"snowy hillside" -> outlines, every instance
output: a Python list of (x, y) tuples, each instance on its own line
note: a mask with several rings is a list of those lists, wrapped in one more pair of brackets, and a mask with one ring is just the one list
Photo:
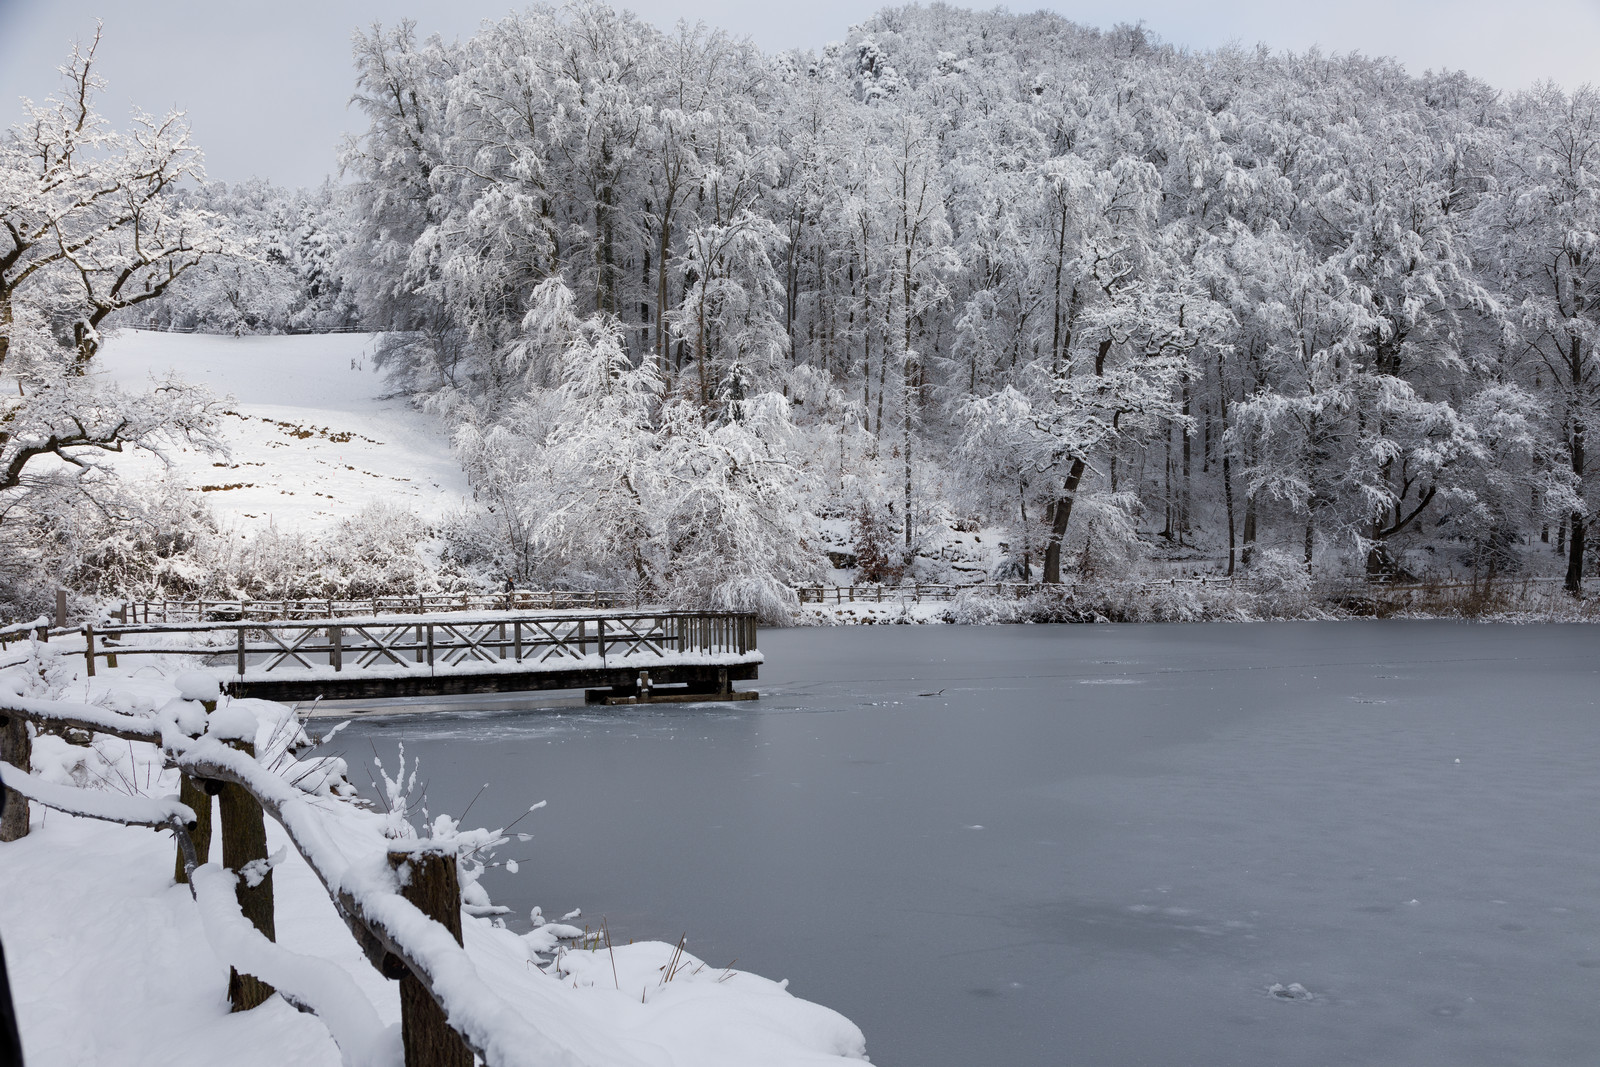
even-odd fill
[(370, 366), (373, 335), (359, 334), (238, 338), (125, 331), (114, 336), (97, 358), (102, 373), (136, 390), (169, 373), (229, 399), (222, 433), (233, 453), (225, 459), (187, 451), (175, 453), (171, 470), (147, 454), (118, 457), (118, 468), (125, 478), (170, 481), (205, 493), (222, 526), (248, 532), (273, 524), (283, 529), (314, 528), (357, 513), (369, 502), (380, 499), (431, 518), (471, 497), (469, 487), (440, 424), (398, 398), (382, 398), (387, 384)]

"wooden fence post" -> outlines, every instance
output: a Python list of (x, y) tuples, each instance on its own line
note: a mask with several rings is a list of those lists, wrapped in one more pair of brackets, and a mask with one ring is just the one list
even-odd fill
[[(19, 716), (0, 716), (0, 758), (27, 773), (31, 773), (31, 740), (26, 720)], [(6, 788), (4, 810), (0, 817), (0, 842), (15, 841), (27, 835), (30, 811), (28, 798), (19, 793)]]
[(58, 629), (65, 628), (67, 624), (67, 591), (63, 589), (58, 589), (56, 594), (55, 625)]
[[(446, 1016), (421, 981), (407, 970), (399, 980), (405, 1067), (473, 1067), (473, 1055), (458, 1033), (449, 1027)], [(444, 925), (460, 945), (462, 941), (460, 889), (454, 848), (388, 853), (389, 865), (399, 872), (402, 883), (401, 895), (426, 915)]]
[[(212, 794), (206, 791), (203, 784), (187, 774), (180, 773), (179, 790), (179, 800), (196, 813), (196, 825), (189, 835), (196, 853), (197, 863), (208, 863), (212, 833)], [(178, 847), (176, 851), (174, 881), (178, 884), (187, 884), (188, 876), (185, 866), (185, 858), (182, 848)]]
[[(196, 816), (195, 828), (190, 831), (190, 838), (196, 853), (196, 863), (203, 864), (209, 861), (212, 832), (212, 796), (221, 789), (215, 782), (208, 791), (205, 784), (180, 771), (179, 776), (179, 801), (192, 809)], [(187, 884), (188, 880), (183, 849), (180, 844), (176, 849), (174, 881), (178, 884)], [(208, 715), (216, 710), (217, 701), (206, 700), (200, 702)]]
[[(114, 614), (119, 623), (126, 624), (128, 620), (128, 605), (125, 601)], [(115, 669), (118, 665), (118, 660), (115, 652), (108, 652), (105, 657), (108, 668)], [(110, 642), (120, 641), (121, 637), (120, 632), (110, 632), (103, 635)]]
[[(218, 795), (223, 865), (240, 875), (235, 892), (243, 914), (267, 939), (275, 941), (272, 871), (267, 867), (253, 887), (243, 871), (246, 865), (259, 860), (261, 867), (265, 868), (268, 854), (263, 810), (249, 791), (237, 784), (225, 783)], [(228, 994), (232, 1012), (242, 1012), (258, 1006), (273, 994), (273, 988), (254, 976), (242, 974), (230, 967)], [(254, 743), (239, 740), (228, 742), (229, 746), (254, 758)]]

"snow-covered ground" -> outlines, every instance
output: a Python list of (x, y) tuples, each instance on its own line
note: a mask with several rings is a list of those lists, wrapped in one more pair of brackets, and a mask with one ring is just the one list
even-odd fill
[(223, 434), (233, 453), (227, 460), (189, 450), (173, 452), (171, 470), (149, 455), (119, 456), (116, 465), (125, 478), (168, 481), (203, 492), (223, 526), (249, 532), (273, 524), (286, 529), (312, 529), (358, 512), (377, 499), (432, 518), (470, 498), (470, 488), (439, 423), (401, 398), (385, 397), (386, 382), (370, 365), (374, 337), (362, 334), (258, 337), (229, 337), (124, 331), (114, 335), (96, 359), (102, 373), (132, 389), (147, 388), (152, 379), (172, 375), (226, 398)]

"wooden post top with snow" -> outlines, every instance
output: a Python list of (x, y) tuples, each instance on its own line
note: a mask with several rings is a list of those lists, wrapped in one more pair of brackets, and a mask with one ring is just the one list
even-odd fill
[(757, 649), (757, 619), (753, 613), (702, 611), (548, 613), (504, 611), (166, 624), (124, 626), (103, 634), (86, 627), (85, 655), (91, 675), (97, 661), (127, 656), (184, 654), (205, 657), (231, 695), (283, 700), (391, 698), (501, 692), (584, 689), (591, 704), (750, 700), (756, 693), (735, 691), (731, 683), (756, 679), (763, 657)]

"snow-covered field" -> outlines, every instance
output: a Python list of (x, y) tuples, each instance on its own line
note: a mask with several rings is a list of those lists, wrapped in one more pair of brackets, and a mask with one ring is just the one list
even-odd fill
[(230, 459), (177, 450), (170, 470), (149, 455), (127, 455), (116, 460), (124, 478), (168, 481), (203, 492), (222, 524), (248, 533), (274, 523), (282, 529), (313, 529), (358, 512), (377, 499), (432, 518), (470, 498), (470, 489), (440, 424), (401, 398), (385, 398), (386, 382), (371, 366), (372, 334), (256, 337), (229, 337), (124, 331), (114, 335), (97, 359), (101, 373), (135, 390), (170, 374), (226, 398), (223, 434), (233, 453)]

